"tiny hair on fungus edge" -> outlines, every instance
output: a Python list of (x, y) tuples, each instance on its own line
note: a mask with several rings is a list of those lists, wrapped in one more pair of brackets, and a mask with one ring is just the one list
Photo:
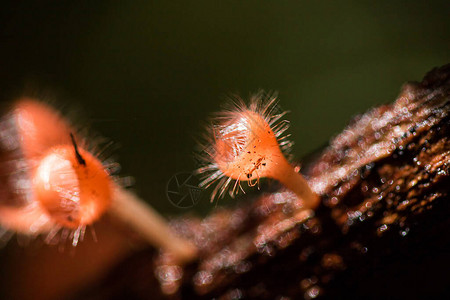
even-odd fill
[(216, 184), (211, 196), (211, 202), (217, 197), (222, 198), (227, 190), (232, 197), (240, 190), (244, 191), (241, 186), (241, 181), (247, 181), (249, 186), (254, 186), (259, 183), (259, 179), (265, 177), (277, 180), (294, 193), (301, 199), (305, 208), (315, 209), (319, 204), (319, 198), (311, 189), (306, 180), (287, 160), (283, 152), (288, 152), (292, 145), (288, 139), (289, 135), (283, 135), (289, 127), (289, 122), (282, 119), (287, 112), (279, 112), (276, 100), (276, 95), (259, 92), (251, 97), (249, 105), (238, 99), (231, 108), (216, 114), (205, 137), (206, 141), (200, 158), (203, 166), (196, 171), (203, 175), (200, 186), (206, 188)]
[(59, 112), (41, 101), (30, 98), (23, 98), (14, 102), (10, 109), (0, 118), (0, 167), (0, 226), (7, 230), (23, 235), (35, 236), (41, 234), (46, 235), (46, 242), (59, 232), (68, 232), (74, 247), (83, 239), (86, 227), (94, 223), (106, 212), (110, 212), (134, 229), (151, 244), (170, 253), (176, 261), (183, 263), (194, 259), (198, 253), (196, 247), (189, 241), (177, 236), (169, 226), (164, 218), (137, 196), (120, 186), (95, 154), (88, 150), (88, 141), (76, 133), (71, 126)]

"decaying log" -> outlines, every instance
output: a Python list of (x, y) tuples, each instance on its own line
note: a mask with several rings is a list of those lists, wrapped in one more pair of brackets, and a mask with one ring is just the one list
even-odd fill
[(185, 267), (174, 265), (166, 255), (149, 250), (135, 255), (116, 268), (104, 280), (78, 296), (84, 299), (213, 299), (237, 299), (360, 298), (429, 298), (433, 296), (450, 296), (450, 276), (446, 273), (450, 265), (450, 236), (447, 231), (450, 224), (449, 212), (450, 162), (450, 122), (449, 118), (450, 98), (450, 64), (433, 70), (419, 83), (407, 83), (398, 98), (393, 104), (381, 106), (355, 118), (343, 132), (333, 139), (320, 156), (302, 169), (313, 188), (321, 197), (322, 203), (317, 212), (298, 210), (299, 202), (290, 192), (280, 189), (266, 192), (253, 201), (244, 201), (234, 209), (221, 209), (204, 219), (186, 217), (174, 221), (173, 225), (180, 234), (194, 241), (201, 253), (199, 260)]

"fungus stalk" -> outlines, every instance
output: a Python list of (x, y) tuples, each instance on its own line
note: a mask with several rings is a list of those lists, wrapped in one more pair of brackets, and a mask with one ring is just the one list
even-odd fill
[(114, 194), (111, 208), (111, 212), (123, 221), (127, 223), (143, 236), (145, 240), (164, 249), (169, 252), (177, 263), (186, 263), (194, 259), (197, 255), (197, 249), (191, 242), (185, 239), (178, 237), (168, 225), (166, 220), (157, 212), (134, 194), (117, 186), (114, 189)]

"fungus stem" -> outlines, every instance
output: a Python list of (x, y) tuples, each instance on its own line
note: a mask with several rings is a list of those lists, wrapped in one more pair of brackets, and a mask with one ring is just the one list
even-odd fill
[(177, 263), (186, 263), (194, 259), (197, 254), (197, 248), (189, 241), (177, 236), (169, 226), (166, 220), (161, 216), (151, 207), (131, 192), (127, 191), (117, 185), (114, 189), (114, 194), (111, 208), (111, 212), (123, 221), (126, 222), (138, 232), (152, 245), (163, 248), (173, 255)]
[(288, 163), (285, 159), (280, 159), (277, 165), (273, 169), (271, 177), (279, 181), (288, 189), (295, 193), (304, 203), (304, 207), (314, 209), (318, 207), (320, 200), (316, 193), (313, 192), (309, 186), (308, 182), (306, 180), (301, 174), (296, 172), (292, 165)]

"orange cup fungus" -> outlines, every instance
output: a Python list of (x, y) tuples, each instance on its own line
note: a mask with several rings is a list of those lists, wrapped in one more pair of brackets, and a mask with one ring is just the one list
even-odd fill
[(8, 190), (7, 199), (0, 199), (0, 224), (10, 230), (23, 234), (36, 235), (42, 233), (59, 231), (62, 227), (72, 230), (73, 244), (77, 244), (87, 226), (93, 223), (106, 211), (110, 204), (112, 192), (112, 180), (100, 160), (84, 149), (78, 147), (73, 130), (60, 114), (47, 105), (32, 99), (25, 98), (16, 102), (7, 114), (3, 116), (1, 122), (4, 135), (0, 138), (2, 149), (0, 156), (3, 165), (14, 165), (8, 170), (2, 170), (1, 176), (8, 179), (2, 181), (2, 189)]
[(216, 120), (210, 128), (207, 137), (208, 142), (204, 149), (206, 154), (203, 158), (204, 166), (199, 169), (197, 173), (205, 173), (201, 186), (206, 188), (217, 182), (216, 186), (211, 196), (212, 201), (216, 196), (223, 197), (226, 191), (232, 186), (230, 193), (231, 197), (242, 188), (240, 182), (247, 181), (249, 186), (255, 186), (261, 177), (273, 178), (279, 181), (286, 187), (295, 193), (303, 202), (306, 208), (316, 208), (319, 203), (319, 198), (310, 188), (304, 177), (296, 171), (292, 165), (288, 162), (283, 153), (288, 151), (293, 144), (287, 139), (288, 135), (283, 135), (289, 126), (289, 122), (281, 119), (287, 112), (277, 113), (276, 97), (272, 96), (265, 101), (260, 93), (252, 97), (249, 107), (242, 102), (235, 105), (232, 109), (218, 114)]
[(117, 184), (97, 157), (87, 150), (87, 142), (75, 133), (67, 121), (56, 111), (42, 102), (27, 98), (17, 101), (7, 113), (0, 118), (0, 225), (8, 230), (27, 235), (47, 234), (46, 241), (52, 238), (61, 230), (69, 231), (73, 247), (83, 238), (86, 227), (100, 218), (106, 211), (110, 211), (121, 220), (127, 223), (141, 234), (151, 244), (168, 250), (178, 262), (186, 262), (196, 257), (197, 250), (189, 241), (179, 238), (170, 228), (165, 220), (155, 211), (143, 201)]

